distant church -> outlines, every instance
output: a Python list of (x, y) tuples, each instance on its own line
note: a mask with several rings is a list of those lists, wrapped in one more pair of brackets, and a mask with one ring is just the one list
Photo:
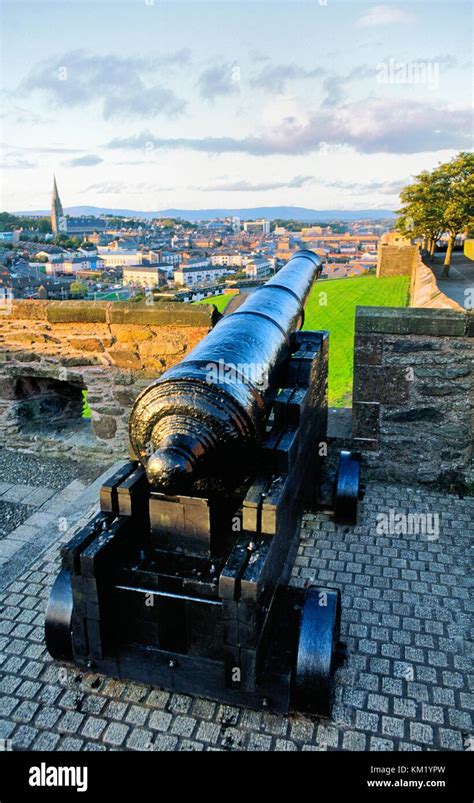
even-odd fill
[(52, 231), (55, 236), (62, 233), (72, 236), (81, 236), (104, 231), (107, 227), (107, 223), (103, 218), (82, 216), (80, 217), (66, 217), (64, 213), (57, 186), (56, 179), (54, 175), (51, 209), (51, 221)]

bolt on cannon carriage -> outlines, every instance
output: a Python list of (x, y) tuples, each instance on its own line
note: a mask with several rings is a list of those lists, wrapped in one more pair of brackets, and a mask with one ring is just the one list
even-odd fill
[[(329, 716), (334, 669), (342, 653), (339, 640), (340, 594), (338, 589), (312, 586), (304, 590), (288, 584), (299, 541), (301, 517), (306, 506), (314, 506), (321, 483), (327, 422), (327, 331), (301, 331), (306, 298), (322, 267), (314, 252), (303, 250), (227, 316), (181, 361), (139, 394), (129, 418), (131, 460), (106, 480), (100, 489), (100, 512), (62, 548), (62, 568), (54, 584), (47, 609), (45, 631), (47, 647), (54, 658), (117, 677), (130, 679), (227, 703), (287, 713), (290, 708)], [(335, 520), (355, 524), (359, 494), (359, 455), (342, 452), (333, 492)]]

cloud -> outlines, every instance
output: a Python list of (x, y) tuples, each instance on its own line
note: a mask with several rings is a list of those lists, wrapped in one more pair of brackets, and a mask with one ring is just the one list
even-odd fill
[(176, 96), (172, 91), (160, 86), (156, 86), (148, 89), (143, 89), (137, 94), (132, 93), (126, 94), (121, 97), (111, 96), (104, 99), (103, 112), (104, 119), (123, 118), (131, 118), (136, 115), (143, 117), (154, 117), (161, 114), (171, 117), (177, 116), (184, 112), (186, 105), (185, 101)]
[(284, 93), (288, 81), (314, 78), (320, 77), (326, 73), (325, 69), (321, 67), (317, 67), (311, 70), (307, 70), (293, 63), (292, 64), (268, 65), (263, 68), (258, 74), (253, 76), (250, 80), (250, 85), (254, 88), (259, 88), (264, 89), (270, 92), (279, 93)]
[(103, 116), (107, 119), (137, 116), (143, 117), (172, 116), (182, 113), (186, 103), (155, 79), (156, 70), (165, 70), (188, 63), (189, 53), (186, 49), (161, 57), (146, 58), (118, 56), (114, 54), (98, 55), (85, 50), (75, 50), (44, 60), (36, 65), (18, 86), (18, 94), (25, 96), (37, 91), (44, 92), (56, 107), (82, 107), (98, 101), (102, 102)]
[(2, 144), (1, 147), (4, 148), (11, 148), (19, 152), (30, 152), (51, 154), (68, 153), (80, 153), (84, 151), (82, 149), (65, 147), (53, 146), (17, 146)]
[(258, 156), (279, 154), (286, 155), (304, 155), (317, 151), (322, 145), (347, 146), (360, 153), (396, 153), (405, 154), (469, 148), (471, 136), (471, 113), (469, 108), (451, 108), (445, 104), (437, 106), (429, 102), (406, 100), (369, 98), (337, 107), (321, 107), (302, 121), (296, 117), (288, 117), (272, 130), (263, 134), (239, 138), (230, 136), (161, 138), (154, 135), (148, 130), (131, 137), (115, 138), (104, 146), (109, 149), (140, 150), (150, 155), (155, 149), (175, 150), (184, 149), (213, 154), (226, 153), (242, 153)]
[(230, 191), (240, 191), (249, 192), (264, 191), (287, 188), (300, 188), (306, 185), (314, 183), (315, 179), (311, 176), (297, 176), (287, 181), (281, 180), (253, 183), (245, 180), (224, 182), (206, 186), (207, 187), (197, 187), (189, 188), (205, 192)]
[(234, 63), (227, 62), (220, 65), (215, 65), (208, 68), (202, 72), (197, 82), (199, 93), (206, 100), (213, 102), (216, 97), (234, 95), (239, 93), (240, 72), (238, 66)]
[(37, 167), (37, 163), (27, 159), (23, 158), (17, 154), (13, 153), (5, 153), (2, 161), (0, 164), (1, 169), (9, 169), (13, 170), (18, 169), (29, 169)]
[(323, 106), (338, 106), (347, 96), (347, 92), (352, 82), (369, 78), (374, 78), (376, 74), (374, 68), (366, 65), (358, 65), (345, 74), (328, 73), (323, 82), (323, 88), (325, 95), (323, 102)]
[(375, 180), (367, 183), (355, 182), (349, 182), (338, 180), (329, 180), (325, 179), (320, 181), (325, 185), (334, 189), (339, 189), (350, 192), (351, 194), (368, 193), (377, 193), (385, 195), (397, 195), (401, 190), (410, 181), (409, 177), (404, 179), (393, 181), (379, 181)]
[(85, 155), (80, 157), (74, 158), (63, 163), (66, 167), (75, 167), (94, 166), (99, 164), (103, 162), (102, 158), (96, 155), (91, 154), (89, 155)]
[(413, 22), (415, 18), (414, 14), (410, 10), (399, 7), (386, 5), (379, 5), (373, 7), (365, 14), (358, 19), (357, 24), (360, 27), (372, 27), (391, 24)]

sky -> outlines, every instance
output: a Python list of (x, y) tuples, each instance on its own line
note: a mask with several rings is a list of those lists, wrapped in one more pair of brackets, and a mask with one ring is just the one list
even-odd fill
[(283, 1), (227, 0), (182, 2), (178, 0), (49, 0), (2, 0), (1, 154), (3, 179), (0, 206), (7, 211), (49, 209), (54, 172), (64, 206), (84, 205), (152, 211), (167, 208), (195, 209), (290, 205), (321, 209), (397, 209), (399, 189), (414, 175), (472, 147), (472, 9), (461, 0), (376, 3), (342, 2), (335, 0)]

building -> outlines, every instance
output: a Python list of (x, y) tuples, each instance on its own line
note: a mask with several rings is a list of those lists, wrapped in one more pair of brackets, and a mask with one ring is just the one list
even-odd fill
[(275, 263), (273, 259), (262, 257), (256, 257), (247, 263), (244, 269), (247, 278), (261, 278), (268, 275), (273, 272)]
[(51, 209), (51, 221), (52, 231), (55, 236), (61, 233), (66, 233), (67, 229), (66, 220), (59, 195), (55, 176), (54, 175), (53, 185), (53, 189)]
[(245, 256), (240, 253), (236, 252), (227, 252), (225, 253), (219, 253), (211, 255), (210, 259), (213, 266), (234, 267), (240, 267), (244, 264)]
[(60, 199), (55, 176), (54, 175), (51, 209), (51, 221), (52, 231), (55, 236), (63, 233), (72, 236), (82, 236), (106, 230), (106, 221), (100, 218), (83, 216), (79, 217), (66, 217)]
[(166, 272), (158, 265), (136, 265), (134, 266), (126, 266), (123, 270), (123, 278), (122, 282), (123, 286), (138, 285), (136, 286), (153, 288), (164, 284), (166, 279)]
[(182, 261), (182, 254), (178, 252), (174, 251), (161, 251), (161, 262), (170, 265), (175, 266), (179, 265)]
[(244, 231), (250, 234), (259, 234), (263, 236), (270, 234), (270, 221), (266, 219), (261, 219), (254, 221), (245, 221), (243, 224)]
[(114, 243), (107, 247), (98, 246), (97, 250), (106, 268), (112, 268), (130, 266), (137, 266), (142, 264), (144, 256), (142, 252), (135, 249), (120, 248)]
[(77, 217), (72, 217), (66, 216), (66, 231), (69, 236), (74, 236), (81, 237), (100, 232), (105, 230), (107, 225), (105, 221), (100, 218), (83, 216)]
[(181, 264), (174, 272), (174, 280), (177, 285), (185, 286), (189, 287), (201, 284), (207, 284), (216, 282), (220, 278), (227, 275), (231, 272), (226, 266), (212, 265), (209, 260), (197, 260), (195, 261)]
[(0, 231), (0, 245), (18, 245), (20, 238), (20, 230), (16, 230), (12, 231)]
[(96, 255), (77, 254), (73, 256), (64, 254), (58, 259), (50, 255), (50, 260), (44, 263), (30, 263), (40, 269), (44, 268), (45, 274), (54, 276), (63, 274), (76, 274), (80, 271), (100, 271), (104, 269), (104, 264), (102, 259)]

